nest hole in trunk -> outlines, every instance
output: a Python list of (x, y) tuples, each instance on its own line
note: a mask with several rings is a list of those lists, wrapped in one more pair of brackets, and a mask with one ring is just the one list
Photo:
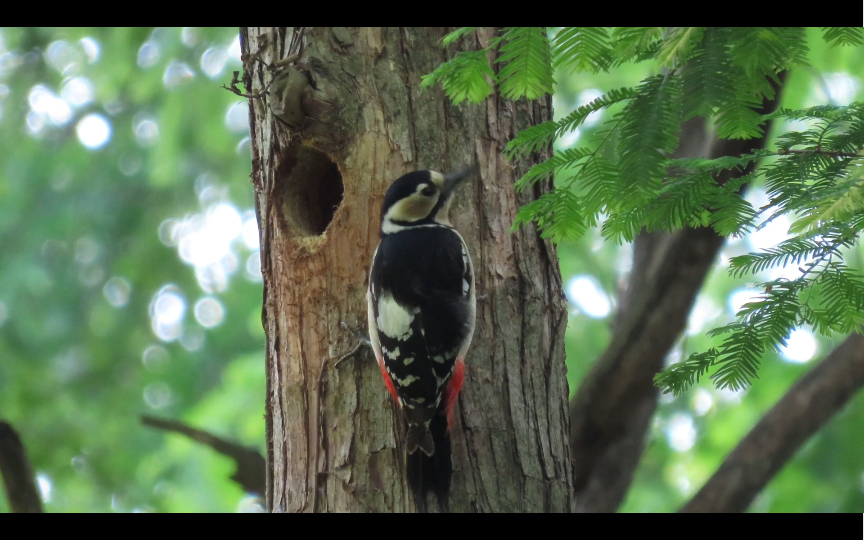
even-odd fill
[(307, 147), (299, 147), (288, 156), (278, 171), (277, 185), (282, 186), (283, 214), (292, 235), (303, 237), (320, 236), (326, 231), (343, 199), (344, 191), (343, 179), (336, 163), (321, 151)]

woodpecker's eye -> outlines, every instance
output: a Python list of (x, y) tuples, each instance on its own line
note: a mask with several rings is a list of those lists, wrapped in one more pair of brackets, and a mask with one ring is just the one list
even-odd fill
[(430, 197), (435, 194), (435, 190), (432, 186), (426, 185), (421, 191), (422, 196)]

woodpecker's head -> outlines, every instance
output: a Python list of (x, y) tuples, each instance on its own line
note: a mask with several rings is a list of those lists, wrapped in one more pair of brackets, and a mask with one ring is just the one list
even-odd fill
[(463, 180), (471, 176), (477, 169), (467, 168), (458, 172), (446, 174), (426, 170), (411, 172), (395, 180), (386, 193), (382, 208), (382, 233), (386, 234), (398, 231), (408, 227), (436, 222), (450, 226), (448, 214), (453, 192)]

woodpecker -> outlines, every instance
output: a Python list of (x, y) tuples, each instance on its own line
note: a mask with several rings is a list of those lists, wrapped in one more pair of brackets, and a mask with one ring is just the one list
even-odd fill
[(476, 300), (473, 266), (464, 239), (449, 221), (448, 214), (454, 190), (474, 172), (471, 168), (448, 175), (426, 170), (411, 172), (395, 180), (386, 193), (381, 212), (380, 242), (373, 257), (367, 297), (370, 338), (386, 386), (398, 405), (407, 424), (406, 451), (406, 475), (418, 509), (425, 512), (428, 491), (435, 493), (440, 510), (447, 511), (452, 468), (449, 430), (453, 423), (453, 408), (463, 384), (466, 353), (471, 343), (475, 324)]

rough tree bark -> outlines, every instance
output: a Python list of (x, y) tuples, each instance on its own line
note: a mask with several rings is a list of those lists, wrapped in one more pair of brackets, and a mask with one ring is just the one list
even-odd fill
[[(365, 331), (365, 288), (370, 257), (377, 241), (380, 203), (388, 183), (407, 171), (428, 168), (447, 171), (476, 160), (481, 177), (462, 189), (451, 216), (468, 243), (477, 270), (478, 318), (454, 431), (454, 477), (451, 502), (453, 511), (570, 511), (574, 508), (563, 341), (566, 318), (556, 251), (529, 226), (512, 235), (509, 229), (518, 208), (552, 187), (539, 184), (533, 193), (515, 194), (513, 184), (532, 162), (508, 162), (500, 153), (509, 139), (520, 129), (551, 118), (550, 100), (515, 103), (493, 96), (482, 105), (452, 106), (440, 90), (419, 91), (420, 78), (448, 58), (439, 43), (445, 28), (245, 28), (241, 29), (247, 88), (253, 94), (270, 94), (250, 100), (254, 187), (261, 234), (264, 304), (262, 316), (267, 338), (268, 508), (273, 511), (409, 511), (414, 508), (404, 478), (404, 429), (368, 350), (334, 368), (334, 358), (351, 349), (356, 337), (340, 323)], [(295, 67), (307, 77), (310, 85), (295, 96), (302, 104), (301, 120), (286, 113), (274, 118), (273, 105), (281, 99), (270, 80), (286, 71), (283, 60), (299, 52)], [(457, 45), (474, 50), (496, 34), (494, 29), (481, 29)]]

